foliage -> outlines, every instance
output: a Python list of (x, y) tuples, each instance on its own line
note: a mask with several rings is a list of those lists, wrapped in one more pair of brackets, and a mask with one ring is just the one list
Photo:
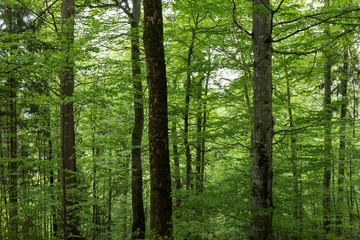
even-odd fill
[[(273, 1), (270, 7), (274, 10), (283, 2), (273, 16), (273, 108), (274, 130), (273, 150), (274, 180), (273, 184), (274, 208), (273, 226), (275, 239), (359, 239), (359, 144), (358, 132), (359, 82), (359, 33), (358, 2), (324, 5), (320, 2), (298, 1)], [(163, 1), (165, 58), (167, 63), (170, 151), (172, 170), (174, 213), (174, 239), (246, 239), (250, 237), (252, 216), (251, 185), (253, 114), (253, 58), (250, 32), (253, 7), (249, 1), (190, 1), (171, 0)], [(62, 67), (60, 13), (61, 1), (7, 1), (0, 2), (0, 239), (12, 239), (9, 222), (11, 209), (18, 209), (17, 221), (19, 226), (18, 239), (60, 239), (56, 229), (61, 223), (60, 153), (59, 72)], [(131, 239), (131, 171), (130, 160), (131, 148), (131, 132), (134, 123), (129, 20), (123, 9), (126, 1), (76, 1), (77, 8), (75, 40), (71, 53), (75, 61), (75, 92), (72, 100), (75, 106), (77, 168), (80, 226), (84, 239)], [(324, 159), (324, 65), (327, 57), (332, 62), (332, 134), (331, 159)], [(144, 205), (148, 229), (150, 210), (150, 178), (148, 158), (148, 104), (145, 100), (145, 126), (142, 146)], [(326, 234), (323, 228), (323, 177), (326, 160), (331, 162), (331, 232)], [(16, 91), (17, 158), (10, 158), (10, 99), (8, 94)], [(338, 185), (340, 157), (339, 147), (344, 121), (346, 141), (344, 169), (345, 181)], [(9, 168), (11, 162), (17, 162), (17, 203), (9, 204), (10, 179), (13, 174)], [(191, 155), (191, 187), (186, 188), (186, 137)], [(184, 119), (187, 93), (189, 97), (189, 131), (185, 133)], [(339, 88), (343, 78), (348, 79), (348, 93), (344, 100)], [(142, 44), (141, 47), (142, 82), (146, 85), (146, 69)], [(202, 157), (203, 179), (199, 178), (197, 153)], [(345, 100), (347, 105), (346, 119), (341, 119), (340, 109)], [(160, 239), (149, 231), (145, 239)], [(339, 187), (344, 188), (344, 199), (340, 201)], [(9, 85), (9, 79), (15, 79), (16, 87)], [(179, 167), (175, 166), (175, 157), (179, 158)], [(343, 58), (348, 47), (349, 59)], [(192, 82), (187, 92), (188, 76)], [(174, 184), (178, 179), (181, 184), (179, 189)], [(344, 61), (349, 65), (347, 73), (344, 68)], [(143, 95), (147, 100), (147, 86)], [(324, 34), (326, 27), (332, 31)], [(199, 180), (204, 188), (199, 190)]]

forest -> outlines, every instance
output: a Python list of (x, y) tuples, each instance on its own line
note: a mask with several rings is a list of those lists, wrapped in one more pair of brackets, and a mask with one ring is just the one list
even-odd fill
[(356, 0), (66, 0), (0, 0), (0, 239), (9, 240), (124, 240), (128, 239), (221, 240), (261, 240), (360, 239), (360, 142), (359, 113), (360, 77), (360, 1)]

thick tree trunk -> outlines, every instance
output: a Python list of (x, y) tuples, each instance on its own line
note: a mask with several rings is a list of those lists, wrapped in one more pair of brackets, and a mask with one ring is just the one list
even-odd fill
[(75, 5), (74, 0), (63, 0), (61, 13), (62, 15), (62, 35), (61, 50), (64, 54), (64, 60), (60, 76), (60, 85), (61, 87), (60, 94), (62, 102), (60, 106), (60, 116), (61, 120), (60, 124), (61, 146), (61, 167), (62, 201), (62, 221), (63, 239), (80, 239), (80, 233), (78, 228), (80, 223), (77, 214), (77, 198), (75, 193), (77, 184), (76, 177), (76, 167), (75, 144), (74, 119), (73, 101), (71, 99), (73, 95), (74, 87), (74, 61), (70, 53), (70, 49), (74, 39), (74, 25)]
[(142, 239), (145, 237), (145, 218), (143, 202), (143, 195), (142, 170), (141, 147), (144, 122), (144, 114), (143, 101), (142, 86), (140, 62), (139, 35), (139, 23), (140, 19), (141, 5), (139, 0), (132, 0), (133, 8), (131, 26), (132, 45), (131, 46), (132, 73), (134, 93), (134, 114), (135, 118), (132, 136), (132, 204), (133, 224), (132, 226), (133, 238)]
[(151, 192), (150, 229), (160, 236), (166, 236), (172, 239), (172, 220), (171, 222), (172, 212), (171, 183), (169, 155), (168, 125), (167, 92), (167, 85), (165, 59), (163, 41), (163, 31), (162, 8), (161, 0), (143, 0), (144, 10), (144, 35), (143, 37), (145, 49), (147, 68), (147, 76), (149, 92), (149, 147)]
[(272, 71), (271, 32), (271, 28), (270, 13), (264, 5), (269, 6), (269, 0), (253, 0), (254, 11), (253, 16), (253, 29), (252, 36), (253, 42), (254, 64), (253, 89), (254, 91), (253, 99), (254, 105), (254, 139), (253, 143), (254, 151), (253, 163), (251, 175), (252, 185), (252, 209), (253, 217), (252, 230), (253, 238), (257, 240), (272, 239), (272, 221), (273, 211), (272, 188), (273, 169), (272, 168), (272, 148), (273, 128), (272, 105)]

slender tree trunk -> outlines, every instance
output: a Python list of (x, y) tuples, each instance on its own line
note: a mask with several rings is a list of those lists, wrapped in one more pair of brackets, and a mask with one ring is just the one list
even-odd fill
[[(174, 171), (174, 186), (176, 190), (180, 190), (181, 188), (181, 182), (180, 165), (178, 147), (179, 139), (178, 137), (177, 128), (176, 126), (177, 122), (174, 118), (171, 123), (172, 124), (171, 128), (171, 132), (172, 146), (173, 151)], [(178, 198), (175, 199), (175, 204), (176, 208), (180, 207), (181, 200)], [(177, 88), (176, 80), (173, 81), (174, 87), (174, 89), (178, 89)]]
[[(207, 78), (206, 76), (205, 85), (204, 99), (203, 114), (203, 120), (202, 131), (205, 136), (206, 131), (207, 119), (208, 114), (207, 111), (207, 97), (209, 89), (209, 85), (210, 73), (209, 71)], [(200, 190), (204, 191), (204, 186), (203, 184), (205, 180), (205, 159), (206, 141), (206, 137), (204, 136), (202, 140), (201, 148), (201, 152), (200, 171), (200, 181), (202, 184), (202, 189)]]
[(253, 239), (257, 240), (272, 239), (272, 221), (273, 211), (272, 188), (273, 169), (272, 168), (272, 148), (273, 128), (272, 105), (272, 64), (271, 60), (272, 56), (271, 47), (271, 28), (270, 13), (264, 5), (269, 6), (269, 0), (253, 0), (254, 11), (253, 14), (253, 29), (252, 36), (253, 42), (254, 64), (253, 89), (254, 91), (253, 99), (254, 107), (254, 142), (253, 140), (254, 154), (251, 176), (252, 184), (252, 212), (253, 216), (252, 231)]
[(167, 92), (167, 85), (165, 61), (163, 41), (163, 31), (162, 8), (161, 0), (143, 0), (144, 10), (144, 21), (145, 21), (143, 38), (145, 49), (147, 68), (147, 76), (149, 92), (149, 148), (150, 166), (151, 198), (150, 223), (150, 229), (160, 236), (165, 236), (172, 239), (172, 209), (171, 186), (170, 166), (169, 157), (168, 121)]
[(337, 211), (338, 211), (336, 215), (337, 219), (336, 223), (337, 225), (337, 234), (340, 236), (342, 232), (342, 213), (345, 209), (344, 206), (344, 188), (343, 186), (345, 178), (345, 164), (346, 142), (346, 121), (347, 107), (348, 73), (348, 48), (349, 47), (345, 46), (344, 55), (343, 76), (341, 79), (340, 88), (341, 98), (342, 104), (341, 102), (340, 119), (341, 123), (340, 128), (339, 154), (338, 182), (338, 188)]
[(191, 171), (192, 173), (191, 154), (190, 147), (188, 139), (189, 131), (189, 116), (190, 100), (191, 90), (192, 92), (191, 83), (191, 74), (190, 69), (193, 51), (195, 38), (196, 34), (194, 28), (192, 31), (192, 38), (191, 43), (189, 47), (187, 61), (187, 65), (188, 69), (187, 72), (186, 93), (185, 100), (184, 121), (184, 143), (185, 147), (186, 163), (186, 189), (190, 191), (191, 185)]
[[(301, 178), (298, 160), (297, 158), (296, 147), (296, 136), (292, 135), (291, 138), (290, 149), (291, 147), (291, 161), (293, 165), (294, 188), (295, 195), (294, 206), (294, 210), (293, 215), (297, 222), (296, 223), (296, 231), (293, 238), (294, 240), (298, 240), (299, 239), (299, 235), (302, 231), (303, 226), (302, 217), (302, 211), (301, 188), (299, 187), (300, 183), (299, 182)], [(294, 128), (294, 120), (292, 107), (291, 100), (291, 96), (290, 85), (288, 81), (287, 83), (287, 100), (289, 119), (289, 124), (290, 128)]]
[(108, 240), (112, 240), (112, 194), (113, 190), (112, 183), (112, 171), (110, 167), (109, 172), (108, 189), (109, 187), (108, 198), (107, 221), (107, 232)]
[[(100, 231), (99, 226), (100, 222), (99, 209), (98, 200), (99, 202), (98, 189), (96, 184), (97, 180), (97, 176), (98, 166), (97, 161), (100, 154), (99, 148), (96, 145), (96, 128), (94, 125), (93, 130), (92, 137), (92, 141), (93, 171), (93, 184), (92, 189), (94, 201), (92, 208), (93, 208), (92, 216), (93, 230), (92, 235), (93, 233), (93, 238), (94, 240), (98, 239), (98, 238)], [(94, 120), (96, 123), (96, 111), (95, 109), (94, 114)], [(94, 108), (96, 109), (96, 106)]]
[(181, 189), (181, 185), (180, 170), (179, 157), (177, 141), (178, 137), (177, 135), (176, 122), (173, 121), (172, 124), (172, 130), (173, 148), (173, 155), (175, 171), (175, 189), (179, 190)]
[(323, 203), (323, 227), (325, 232), (329, 234), (331, 221), (330, 217), (331, 211), (331, 196), (330, 192), (331, 174), (331, 166), (332, 160), (331, 162), (332, 157), (331, 152), (332, 147), (331, 126), (332, 113), (331, 106), (331, 87), (332, 83), (331, 78), (331, 69), (332, 65), (330, 59), (327, 57), (325, 65), (324, 96), (324, 165), (323, 186), (324, 190)]
[(131, 46), (132, 71), (134, 94), (134, 114), (135, 118), (132, 136), (132, 205), (133, 223), (132, 227), (133, 239), (143, 239), (145, 236), (145, 218), (143, 202), (142, 164), (141, 149), (144, 121), (143, 95), (142, 90), (141, 70), (140, 66), (139, 31), (139, 23), (140, 19), (141, 5), (139, 0), (132, 0), (133, 8), (131, 26), (132, 45)]
[(18, 239), (18, 227), (19, 227), (17, 218), (18, 214), (18, 172), (17, 149), (17, 104), (16, 81), (12, 76), (9, 79), (9, 126), (9, 152), (10, 160), (8, 164), (9, 178), (9, 203), (11, 206), (9, 213), (9, 217), (10, 235), (12, 239)]
[(196, 149), (196, 186), (196, 191), (199, 192), (203, 192), (203, 184), (201, 172), (202, 172), (202, 158), (203, 130), (203, 119), (204, 101), (206, 101), (202, 99), (202, 87), (204, 78), (200, 78), (198, 83), (197, 86), (196, 92), (197, 96), (197, 125), (196, 123), (197, 128), (196, 133), (197, 133), (196, 138), (197, 138)]
[(77, 170), (76, 166), (75, 145), (74, 118), (73, 102), (71, 99), (73, 95), (74, 87), (74, 61), (71, 56), (70, 49), (74, 40), (74, 26), (75, 22), (74, 18), (75, 12), (75, 4), (74, 0), (63, 0), (61, 13), (62, 15), (62, 35), (61, 50), (64, 54), (64, 60), (60, 76), (60, 85), (61, 87), (60, 94), (62, 102), (60, 106), (60, 115), (61, 121), (60, 125), (61, 145), (61, 166), (62, 199), (62, 221), (63, 239), (80, 239), (80, 232), (78, 228), (80, 223), (77, 213), (77, 197), (75, 193), (77, 184), (76, 175)]
[[(8, 96), (9, 111), (8, 122), (8, 132), (9, 154), (10, 160), (8, 163), (8, 170), (9, 178), (8, 182), (9, 186), (9, 203), (11, 207), (9, 211), (9, 224), (10, 238), (14, 239), (18, 238), (19, 223), (17, 218), (18, 214), (18, 164), (17, 157), (18, 153), (17, 144), (17, 81), (11, 73), (8, 79), (7, 84), (9, 89)], [(18, 11), (9, 7), (5, 7), (4, 15), (7, 21), (7, 31), (11, 34), (15, 32), (18, 27), (17, 24), (17, 16), (14, 16), (14, 11)]]
[[(53, 142), (51, 136), (51, 113), (50, 109), (47, 109), (48, 118), (47, 121), (47, 130), (46, 130), (48, 149), (48, 159), (49, 165), (53, 160)], [(57, 237), (58, 237), (58, 223), (57, 210), (55, 206), (51, 206), (52, 216), (52, 226), (51, 233), (52, 231), (52, 236)], [(49, 181), (51, 194), (51, 198), (55, 203), (55, 196), (56, 196), (55, 192), (54, 177), (54, 172), (51, 168), (50, 173)]]
[[(174, 182), (174, 186), (176, 190), (180, 190), (181, 188), (180, 168), (179, 159), (178, 147), (177, 142), (178, 144), (178, 139), (176, 125), (176, 121), (172, 121), (172, 126), (171, 131), (173, 143), (172, 145), (173, 151), (174, 169), (174, 176), (175, 180)], [(175, 206), (178, 208), (180, 205), (180, 200), (181, 199), (177, 198), (175, 200)]]
[[(349, 221), (352, 225), (353, 224), (355, 219), (355, 214), (353, 213), (354, 209), (354, 194), (355, 188), (354, 190), (353, 175), (353, 160), (351, 159), (356, 159), (357, 157), (356, 151), (354, 146), (356, 141), (356, 130), (357, 110), (358, 105), (357, 103), (356, 86), (356, 82), (355, 77), (352, 82), (352, 96), (353, 100), (352, 105), (352, 136), (353, 148), (351, 157), (349, 159), (349, 173), (350, 189), (349, 200), (350, 198), (349, 205), (350, 203), (349, 210)], [(359, 80), (360, 73), (358, 73), (358, 78)]]
[[(3, 162), (1, 162), (0, 165), (0, 182), (2, 186), (0, 188), (0, 223), (3, 227), (3, 221), (4, 223), (6, 219), (5, 216), (5, 211), (4, 207), (5, 205), (5, 201), (4, 199), (6, 198), (5, 193), (3, 190), (3, 186), (7, 185), (6, 184), (5, 177), (5, 171)], [(3, 138), (2, 131), (3, 133), (2, 123), (0, 120), (0, 159), (4, 159), (3, 145), (2, 136)], [(4, 230), (1, 230), (0, 233), (0, 239), (4, 239)], [(0, 109), (0, 113), (2, 111), (1, 107)]]
[[(323, 228), (326, 234), (330, 233), (331, 215), (331, 191), (330, 187), (331, 181), (332, 149), (332, 138), (331, 134), (332, 130), (332, 125), (331, 120), (332, 120), (331, 97), (331, 87), (332, 83), (331, 76), (331, 69), (332, 67), (331, 56), (329, 56), (325, 53), (324, 80), (324, 163), (323, 186), (324, 191), (323, 196)], [(329, 6), (330, 0), (325, 0), (325, 6)], [(329, 28), (330, 27), (326, 26), (325, 33), (329, 33)]]

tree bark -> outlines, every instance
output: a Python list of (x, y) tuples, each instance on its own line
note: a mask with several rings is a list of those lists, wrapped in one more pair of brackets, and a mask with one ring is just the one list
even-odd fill
[[(191, 74), (190, 69), (193, 51), (194, 46), (195, 36), (196, 36), (195, 29), (192, 29), (192, 34), (191, 43), (188, 50), (187, 65), (188, 68), (187, 73), (186, 89), (185, 96), (184, 122), (184, 143), (185, 147), (186, 165), (186, 189), (189, 190), (191, 189), (191, 183), (192, 165), (191, 154), (189, 142), (188, 138), (189, 132), (189, 118), (190, 100), (191, 90), (192, 92), (191, 84), (192, 86), (191, 79)], [(200, 15), (197, 15), (197, 19), (198, 17)]]
[[(173, 143), (172, 144), (173, 153), (174, 167), (174, 186), (176, 190), (180, 190), (181, 188), (181, 183), (180, 168), (179, 155), (178, 151), (178, 147), (177, 142), (178, 144), (178, 138), (176, 126), (176, 120), (172, 121), (172, 125), (171, 129), (172, 139)], [(176, 208), (180, 207), (180, 203), (181, 203), (179, 198), (176, 198), (175, 200), (175, 204)]]
[[(109, 189), (108, 192), (107, 215), (107, 238), (108, 240), (112, 240), (112, 199), (113, 195), (112, 176), (112, 171), (110, 167), (109, 171), (108, 186)], [(111, 157), (111, 153), (110, 151), (110, 155)]]
[(205, 77), (202, 77), (197, 84), (196, 95), (197, 93), (197, 122), (196, 127), (197, 125), (196, 136), (196, 162), (195, 160), (196, 166), (196, 183), (195, 187), (197, 192), (203, 192), (203, 182), (202, 173), (203, 161), (202, 154), (205, 149), (203, 149), (203, 144), (205, 145), (203, 134), (204, 132), (203, 133), (204, 128), (203, 127), (205, 120), (203, 117), (206, 117), (204, 110), (206, 105), (206, 100), (203, 99), (202, 96), (203, 81), (205, 80)]
[(131, 25), (131, 42), (132, 40), (131, 49), (132, 71), (134, 94), (134, 116), (135, 120), (132, 135), (132, 208), (133, 220), (132, 231), (134, 239), (144, 239), (145, 235), (145, 216), (143, 202), (143, 192), (141, 148), (143, 131), (144, 121), (144, 114), (143, 101), (142, 86), (140, 62), (139, 35), (139, 27), (141, 8), (140, 0), (132, 0), (133, 7)]
[[(8, 93), (8, 109), (9, 113), (8, 120), (8, 148), (10, 160), (8, 163), (8, 171), (9, 177), (8, 182), (9, 186), (8, 191), (9, 199), (9, 203), (11, 207), (9, 211), (9, 237), (13, 239), (18, 238), (19, 228), (19, 223), (17, 219), (18, 215), (18, 165), (17, 156), (18, 154), (17, 139), (17, 90), (18, 86), (17, 81), (14, 77), (13, 74), (9, 74), (7, 81)], [(18, 24), (17, 26), (19, 16), (14, 16), (14, 12), (18, 11), (18, 9), (7, 6), (4, 10), (4, 16), (6, 19), (6, 30), (11, 34), (15, 33), (19, 28)], [(12, 46), (11, 49), (15, 49)]]
[[(302, 214), (301, 187), (301, 174), (297, 157), (296, 144), (296, 137), (295, 135), (291, 135), (290, 143), (291, 155), (291, 161), (293, 165), (294, 190), (295, 195), (293, 215), (296, 221), (296, 226), (295, 228), (296, 230), (293, 237), (293, 240), (298, 240), (303, 228)], [(294, 128), (294, 119), (292, 105), (291, 101), (291, 97), (290, 84), (288, 80), (287, 82), (287, 105), (289, 117), (289, 124), (290, 128)]]
[(74, 88), (74, 61), (71, 56), (70, 49), (74, 41), (74, 27), (75, 5), (74, 0), (63, 0), (61, 12), (62, 20), (62, 33), (61, 50), (64, 55), (64, 60), (60, 74), (60, 87), (61, 85), (60, 95), (62, 102), (60, 106), (60, 111), (61, 159), (61, 167), (62, 201), (62, 221), (63, 239), (81, 239), (80, 232), (78, 228), (80, 223), (77, 214), (77, 200), (75, 192), (77, 183), (76, 176), (77, 167), (76, 169), (75, 142), (74, 119), (73, 100), (72, 99)]
[(272, 71), (271, 32), (271, 28), (270, 13), (265, 6), (269, 6), (269, 0), (253, 0), (253, 5), (254, 9), (253, 16), (253, 27), (252, 36), (253, 42), (254, 64), (253, 89), (254, 91), (253, 99), (254, 107), (254, 138), (253, 142), (254, 152), (253, 163), (251, 175), (252, 185), (252, 210), (253, 216), (252, 231), (253, 239), (259, 240), (272, 239), (272, 221), (273, 211), (272, 188), (273, 169), (272, 168), (272, 148), (273, 128), (272, 105)]
[(167, 94), (167, 85), (165, 59), (164, 52), (163, 39), (162, 0), (143, 0), (144, 12), (144, 21), (145, 21), (143, 38), (146, 56), (147, 72), (147, 77), (149, 92), (149, 147), (150, 169), (151, 194), (150, 199), (151, 210), (150, 211), (150, 229), (155, 232), (158, 236), (172, 238), (172, 223), (171, 219), (172, 213), (171, 182), (169, 156), (168, 123)]
[(331, 78), (331, 68), (332, 66), (331, 61), (327, 56), (325, 65), (324, 86), (324, 165), (323, 186), (324, 190), (323, 201), (323, 228), (326, 233), (329, 233), (331, 220), (330, 216), (331, 212), (331, 196), (330, 192), (331, 174), (332, 155), (331, 154), (332, 147), (331, 126), (332, 113), (331, 106), (331, 87), (332, 83)]
[(8, 81), (9, 89), (9, 131), (9, 154), (10, 160), (8, 164), (9, 178), (9, 203), (11, 206), (9, 213), (9, 217), (10, 235), (12, 239), (17, 239), (18, 235), (18, 230), (19, 226), (17, 218), (18, 214), (18, 173), (17, 150), (17, 98), (16, 81), (11, 75)]
[[(176, 126), (177, 122), (174, 118), (171, 123), (171, 131), (172, 147), (173, 151), (174, 171), (174, 176), (173, 174), (174, 180), (174, 187), (177, 191), (181, 189), (181, 180), (180, 165), (178, 147), (179, 140)], [(180, 198), (175, 198), (174, 203), (175, 201), (175, 206), (176, 208), (180, 207), (181, 202)], [(174, 89), (177, 89), (177, 84), (175, 79), (174, 78), (173, 84)]]
[(345, 209), (344, 208), (344, 190), (343, 186), (345, 178), (345, 169), (346, 137), (346, 130), (347, 126), (346, 125), (347, 103), (348, 79), (348, 70), (349, 66), (348, 61), (348, 46), (345, 46), (344, 55), (343, 71), (343, 75), (341, 79), (340, 88), (341, 99), (340, 122), (341, 120), (340, 130), (339, 153), (339, 157), (338, 180), (338, 197), (337, 202), (338, 200), (337, 206), (338, 204), (337, 211), (338, 211), (336, 224), (338, 225), (337, 229), (337, 233), (340, 237), (342, 230), (341, 231), (342, 217), (342, 213)]

